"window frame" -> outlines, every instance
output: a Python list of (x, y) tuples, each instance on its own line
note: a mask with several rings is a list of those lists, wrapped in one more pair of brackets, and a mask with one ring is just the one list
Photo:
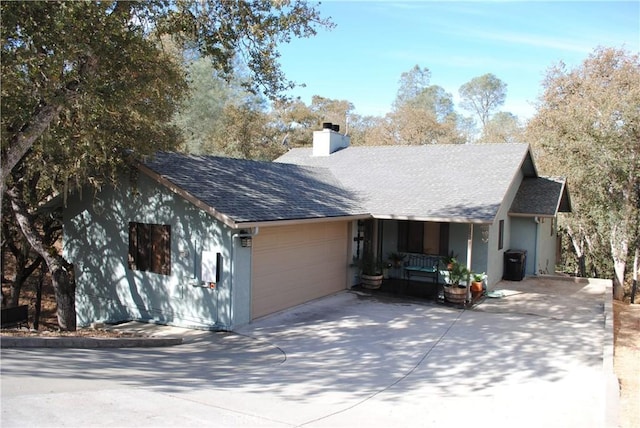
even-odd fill
[(171, 227), (170, 225), (129, 222), (129, 238), (128, 261), (129, 269), (167, 275), (171, 275)]
[(424, 245), (424, 222), (408, 220), (398, 220), (398, 236), (397, 247), (399, 252), (422, 254)]

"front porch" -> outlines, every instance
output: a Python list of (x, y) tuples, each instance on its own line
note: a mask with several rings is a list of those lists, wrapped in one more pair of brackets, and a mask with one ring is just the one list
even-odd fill
[(483, 301), (484, 295), (477, 297), (465, 305), (456, 304), (448, 302), (444, 299), (444, 293), (443, 284), (434, 282), (411, 280), (400, 278), (388, 278), (383, 280), (381, 287), (377, 289), (364, 288), (359, 284), (352, 287), (352, 290), (370, 294), (376, 296), (388, 296), (413, 299), (427, 301), (458, 308), (464, 307), (469, 308)]

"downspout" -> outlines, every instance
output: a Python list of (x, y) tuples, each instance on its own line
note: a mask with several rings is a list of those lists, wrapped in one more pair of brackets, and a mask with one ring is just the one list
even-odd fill
[(473, 223), (469, 223), (469, 229), (467, 245), (467, 267), (469, 274), (467, 278), (466, 285), (467, 291), (466, 289), (467, 299), (471, 298), (470, 297), (470, 277), (472, 257), (473, 237), (474, 226)]
[[(534, 250), (534, 262), (533, 275), (537, 277), (538, 268), (537, 270), (538, 244), (539, 228), (540, 218), (536, 216), (535, 218), (534, 216), (535, 228)], [(526, 273), (526, 263), (525, 265), (525, 275)]]
[[(242, 230), (235, 232), (231, 232), (230, 271), (230, 280), (229, 307), (230, 305), (229, 320), (231, 326), (234, 322), (234, 311), (233, 298), (234, 288), (233, 284), (235, 276), (235, 242), (234, 238), (249, 238), (253, 239), (253, 237), (257, 236), (259, 232), (259, 227), (255, 227), (252, 232), (247, 233)], [(252, 286), (249, 289), (249, 299), (251, 302), (251, 292)], [(253, 259), (251, 256), (251, 264), (253, 263)], [(251, 274), (251, 268), (250, 270), (250, 276)], [(250, 284), (251, 286), (251, 279)]]

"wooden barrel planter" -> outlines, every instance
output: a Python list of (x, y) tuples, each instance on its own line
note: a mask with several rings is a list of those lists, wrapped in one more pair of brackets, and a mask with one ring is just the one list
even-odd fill
[(444, 287), (444, 291), (445, 299), (451, 303), (462, 304), (466, 303), (467, 291), (466, 287), (450, 286), (446, 286), (448, 287)]
[(364, 288), (371, 289), (377, 289), (381, 287), (383, 279), (383, 275), (368, 275), (362, 274), (361, 277), (361, 283)]

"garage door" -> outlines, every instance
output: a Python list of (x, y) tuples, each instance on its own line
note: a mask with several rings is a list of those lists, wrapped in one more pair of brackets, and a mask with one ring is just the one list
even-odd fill
[(262, 228), (253, 241), (252, 304), (252, 319), (303, 303), (345, 289), (347, 281), (348, 222), (330, 222), (316, 224)]

